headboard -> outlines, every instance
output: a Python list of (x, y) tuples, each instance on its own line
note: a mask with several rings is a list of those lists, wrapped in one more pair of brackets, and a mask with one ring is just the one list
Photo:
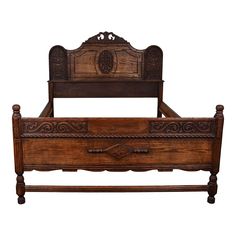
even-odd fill
[(110, 32), (102, 32), (90, 38), (81, 45), (78, 49), (72, 50), (67, 50), (63, 47), (58, 45), (51, 48), (49, 55), (49, 68), (50, 72), (49, 89), (49, 97), (51, 101), (54, 98), (95, 97), (157, 97), (162, 100), (163, 81), (162, 78), (162, 66), (163, 54), (161, 49), (157, 46), (150, 46), (144, 50), (138, 50), (132, 47), (131, 44), (124, 39)]

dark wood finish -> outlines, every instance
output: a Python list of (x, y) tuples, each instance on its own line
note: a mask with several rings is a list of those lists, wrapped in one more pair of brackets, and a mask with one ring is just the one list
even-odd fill
[(158, 84), (161, 82), (149, 81), (150, 82), (142, 81), (132, 81), (128, 80), (124, 82), (125, 81), (118, 81), (106, 80), (96, 81), (88, 80), (86, 81), (60, 81), (55, 82), (55, 81), (48, 83), (53, 83), (54, 93), (54, 98), (75, 98), (80, 97), (78, 98), (95, 97), (158, 97)]
[(207, 191), (208, 187), (207, 185), (172, 185), (150, 186), (54, 186), (40, 185), (36, 186), (34, 185), (26, 185), (26, 191), (29, 192), (184, 192), (203, 191)]
[(52, 103), (50, 102), (48, 102), (43, 110), (40, 115), (40, 117), (51, 117), (52, 116), (53, 106), (52, 108)]
[(180, 116), (165, 103), (162, 101), (161, 103), (160, 101), (159, 109), (162, 114), (166, 117), (175, 117), (180, 118)]
[[(76, 50), (67, 50), (61, 46), (55, 46), (50, 50), (49, 60), (50, 79), (48, 85), (49, 99), (39, 118), (21, 118), (19, 105), (13, 105), (13, 128), (15, 167), (17, 178), (16, 190), (19, 204), (25, 203), (24, 192), (141, 192), (146, 191), (151, 192), (204, 191), (208, 192), (208, 203), (214, 203), (217, 190), (217, 174), (219, 170), (223, 125), (223, 106), (217, 105), (215, 117), (209, 118), (182, 118), (163, 101), (162, 61), (163, 57), (162, 50), (157, 46), (151, 46), (144, 50), (138, 50), (132, 47), (129, 42), (111, 32), (104, 32), (91, 37)], [(69, 186), (25, 185), (23, 175), (24, 171), (36, 170), (40, 171), (59, 170), (67, 171), (87, 170), (92, 171), (146, 171), (150, 170), (167, 171), (178, 169), (189, 171), (205, 170), (211, 173), (208, 185), (121, 186)], [(158, 99), (157, 118), (54, 118), (54, 98), (75, 98), (78, 97), (154, 97)], [(161, 118), (163, 114), (167, 118)]]
[(212, 166), (210, 179), (208, 185), (208, 194), (209, 194), (208, 198), (208, 202), (212, 204), (215, 202), (215, 196), (217, 192), (218, 185), (217, 184), (217, 174), (219, 171), (220, 162), (221, 148), (222, 139), (223, 129), (224, 118), (223, 113), (224, 108), (222, 105), (218, 105), (217, 107), (216, 105), (216, 112), (215, 116), (216, 136), (214, 140), (213, 149)]
[[(49, 55), (49, 67), (50, 71), (49, 92), (49, 100), (51, 103), (52, 112), (48, 114), (53, 117), (53, 98), (64, 98), (69, 97), (73, 98), (80, 97), (157, 97), (159, 106), (162, 101), (163, 93), (162, 66), (163, 54), (161, 49), (157, 46), (151, 46), (144, 50), (138, 50), (132, 47), (129, 42), (111, 32), (100, 33), (90, 38), (86, 41), (78, 48), (74, 50), (68, 50), (58, 45), (51, 48)], [(158, 118), (163, 114), (158, 109)]]
[(16, 181), (17, 180), (16, 188), (16, 192), (18, 196), (18, 203), (21, 204), (25, 203), (25, 197), (24, 199), (25, 190), (25, 186), (23, 174), (24, 173), (23, 154), (22, 144), (21, 133), (21, 122), (20, 106), (18, 105), (14, 105), (13, 108), (13, 114), (12, 118), (13, 126), (13, 137), (14, 147), (15, 167), (15, 171), (17, 175)]
[(27, 171), (37, 170), (40, 171), (50, 171), (54, 170), (71, 171), (76, 171), (80, 169), (92, 171), (106, 171), (104, 170), (116, 172), (117, 171), (130, 171), (128, 170), (137, 171), (147, 171), (157, 169), (155, 170), (162, 171), (171, 171), (174, 169), (178, 169), (188, 171), (196, 171), (200, 170), (209, 171), (211, 170), (211, 164), (166, 164), (168, 165), (163, 164), (139, 165), (140, 166), (134, 165), (130, 165), (126, 164), (125, 166), (117, 165), (101, 165), (103, 164), (95, 165), (80, 165), (82, 164), (77, 165), (73, 164), (74, 165), (62, 164), (64, 165), (56, 164), (51, 164), (53, 165), (45, 164), (35, 164), (31, 165), (29, 164), (25, 164), (24, 166), (24, 170)]

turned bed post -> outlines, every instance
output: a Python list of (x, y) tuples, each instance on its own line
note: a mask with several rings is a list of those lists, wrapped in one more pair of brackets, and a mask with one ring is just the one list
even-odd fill
[(16, 192), (18, 196), (18, 203), (21, 204), (25, 203), (25, 196), (24, 198), (25, 190), (25, 186), (23, 174), (24, 173), (23, 160), (22, 144), (21, 135), (21, 121), (20, 106), (18, 105), (14, 105), (12, 109), (13, 109), (13, 113), (12, 120), (13, 128), (14, 148), (15, 169), (15, 171), (17, 175), (16, 182), (17, 180), (16, 188)]
[(216, 108), (216, 113), (214, 117), (215, 119), (215, 131), (216, 135), (213, 146), (213, 151), (212, 164), (211, 175), (208, 184), (208, 193), (209, 195), (207, 201), (212, 204), (215, 202), (215, 196), (217, 192), (217, 174), (219, 171), (220, 158), (221, 148), (222, 137), (224, 118), (223, 113), (224, 107), (221, 105), (217, 105)]

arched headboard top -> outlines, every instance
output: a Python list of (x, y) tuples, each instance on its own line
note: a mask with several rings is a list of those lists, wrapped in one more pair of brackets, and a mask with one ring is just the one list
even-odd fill
[[(126, 89), (130, 86), (139, 93), (149, 97), (157, 96), (156, 92), (158, 84), (162, 82), (162, 66), (163, 54), (161, 49), (157, 46), (150, 46), (144, 50), (135, 49), (129, 42), (111, 32), (101, 32), (96, 35), (83, 42), (79, 48), (72, 50), (67, 50), (63, 47), (58, 45), (52, 47), (49, 54), (50, 83), (73, 83), (73, 86), (82, 86), (86, 83), (90, 83), (90, 87), (93, 86), (99, 87), (99, 82), (108, 83), (106, 84), (102, 84), (111, 88), (111, 86), (117, 86), (116, 90), (119, 91), (125, 87), (124, 83), (126, 82)], [(137, 84), (139, 82), (154, 82), (152, 89), (149, 84), (145, 87), (150, 87), (147, 91), (143, 91), (141, 83)], [(109, 94), (109, 98), (113, 94), (115, 96), (122, 96), (123, 92), (119, 92), (118, 95), (113, 93)], [(54, 95), (61, 97), (60, 93), (54, 91)], [(103, 92), (96, 94), (101, 97), (104, 92)], [(63, 85), (53, 85), (54, 88), (58, 87)], [(131, 91), (130, 96), (135, 95)], [(116, 82), (116, 84), (111, 85), (112, 82)], [(131, 85), (129, 82), (135, 82)], [(91, 93), (87, 92), (88, 96)]]

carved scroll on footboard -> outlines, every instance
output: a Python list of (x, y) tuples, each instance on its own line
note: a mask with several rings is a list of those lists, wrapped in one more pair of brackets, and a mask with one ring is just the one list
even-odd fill
[(167, 119), (139, 118), (57, 118), (23, 118), (21, 122), (22, 130), (21, 136), (23, 145), (23, 159), (25, 171), (35, 169), (41, 170), (60, 169), (75, 170), (75, 169), (98, 170), (143, 170), (158, 169), (163, 170), (167, 169), (204, 170), (210, 170), (213, 152), (212, 147), (215, 136), (215, 118), (198, 119), (178, 118)]

